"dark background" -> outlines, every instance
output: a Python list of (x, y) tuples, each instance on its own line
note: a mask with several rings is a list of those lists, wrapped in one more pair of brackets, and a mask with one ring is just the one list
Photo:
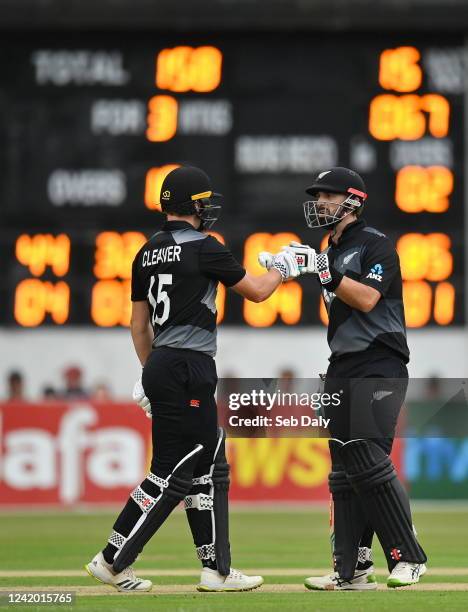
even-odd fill
[[(379, 55), (384, 49), (407, 45), (416, 46), (424, 56), (426, 48), (461, 47), (464, 42), (463, 29), (468, 19), (466, 2), (345, 2), (223, 1), (211, 2), (87, 1), (62, 3), (57, 1), (23, 2), (0, 2), (2, 67), (0, 105), (0, 263), (4, 273), (0, 293), (0, 324), (13, 324), (13, 293), (19, 280), (30, 277), (28, 270), (14, 259), (14, 242), (20, 233), (67, 233), (72, 241), (71, 270), (64, 280), (71, 285), (72, 306), (69, 323), (88, 324), (95, 237), (99, 231), (141, 231), (148, 236), (160, 226), (162, 216), (144, 207), (145, 174), (151, 167), (171, 163), (188, 163), (202, 167), (210, 174), (216, 189), (226, 195), (222, 218), (215, 227), (241, 261), (245, 238), (254, 232), (292, 231), (317, 248), (321, 235), (306, 228), (301, 205), (305, 186), (312, 181), (314, 173), (242, 173), (235, 168), (235, 146), (239, 136), (329, 136), (337, 142), (337, 165), (350, 165), (351, 143), (360, 138), (376, 149), (376, 168), (363, 174), (370, 195), (364, 218), (395, 240), (406, 232), (447, 232), (452, 238), (455, 269), (452, 279), (458, 295), (454, 323), (464, 323), (464, 141), (463, 96), (444, 94), (452, 105), (449, 137), (453, 144), (455, 187), (449, 211), (440, 215), (425, 213), (410, 215), (400, 211), (394, 203), (395, 173), (389, 163), (389, 143), (374, 140), (368, 130), (369, 104), (373, 97), (384, 92), (378, 82)], [(93, 134), (90, 129), (90, 108), (95, 99), (137, 99), (145, 103), (157, 93), (168, 93), (178, 100), (230, 100), (234, 127), (225, 136), (177, 135), (166, 143), (152, 143), (142, 134), (110, 136)], [(125, 86), (71, 85), (64, 87), (36, 84), (31, 56), (37, 49), (118, 51), (131, 78)], [(160, 49), (182, 45), (214, 45), (223, 52), (222, 84), (214, 92), (204, 94), (160, 92), (154, 84), (155, 58)], [(47, 195), (47, 178), (56, 169), (120, 169), (126, 175), (127, 197), (121, 206), (53, 206)], [(318, 292), (311, 282), (304, 286), (302, 324), (318, 324)], [(234, 296), (226, 305), (225, 323), (242, 323), (241, 301)], [(425, 80), (416, 94), (434, 93)], [(437, 21), (439, 32), (436, 38), (430, 31), (430, 25)], [(401, 34), (389, 34), (397, 26)]]

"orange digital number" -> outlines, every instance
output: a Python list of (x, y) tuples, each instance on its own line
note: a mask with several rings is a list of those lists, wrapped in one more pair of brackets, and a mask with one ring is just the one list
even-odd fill
[(430, 321), (432, 309), (432, 289), (429, 283), (423, 280), (417, 280), (415, 281), (404, 281), (403, 286), (403, 297), (406, 323), (408, 327), (415, 328), (422, 327)]
[(150, 168), (146, 174), (145, 189), (145, 203), (146, 207), (152, 210), (156, 210), (161, 211), (161, 201), (160, 203), (161, 188), (165, 178), (172, 171), (180, 166), (177, 164), (168, 164), (163, 166)]
[(438, 283), (433, 290), (429, 283), (424, 280), (408, 280), (403, 282), (403, 298), (404, 302), (406, 323), (408, 327), (417, 328), (422, 327), (430, 321), (431, 315), (433, 312), (434, 321), (439, 325), (448, 325), (453, 321), (455, 309), (455, 290), (452, 284), (446, 281)]
[(17, 238), (15, 250), (15, 254), (18, 261), (23, 265), (28, 267), (31, 274), (35, 276), (39, 276), (43, 274), (48, 266), (50, 266), (54, 274), (59, 277), (64, 276), (69, 271), (70, 257), (70, 238), (65, 234), (60, 234), (56, 236), (49, 234), (40, 234), (32, 235), (22, 234)]
[(25, 327), (35, 327), (43, 323), (47, 314), (50, 314), (53, 321), (57, 324), (61, 325), (67, 321), (69, 314), (70, 292), (68, 284), (62, 281), (55, 284), (49, 282), (36, 279), (25, 279), (18, 284), (15, 291), (14, 312), (15, 319), (18, 324)]
[(448, 325), (453, 321), (455, 308), (455, 290), (452, 284), (448, 282), (441, 282), (436, 285), (434, 299), (434, 320), (440, 325)]
[(188, 46), (180, 46), (173, 48), (167, 48), (159, 52), (156, 63), (156, 84), (158, 88), (169, 90), (173, 92), (183, 92), (192, 91), (202, 93), (213, 91), (218, 87), (221, 81), (222, 59), (222, 52), (214, 46), (203, 46), (195, 48)]
[(448, 235), (441, 233), (433, 233), (426, 235), (415, 233), (410, 233), (402, 235), (397, 242), (397, 250), (400, 256), (402, 279), (410, 281), (426, 279), (432, 281), (441, 281), (446, 279), (452, 274), (453, 268), (453, 257), (451, 251), (451, 241)]
[(167, 141), (174, 137), (177, 131), (178, 115), (178, 102), (172, 96), (164, 95), (156, 95), (149, 100), (148, 107), (147, 126), (146, 135), (148, 140), (154, 142), (162, 142)]
[(96, 238), (96, 244), (94, 273), (97, 279), (110, 279), (118, 277), (124, 279), (129, 279), (131, 276), (131, 265), (136, 254), (146, 241), (146, 237), (141, 232), (127, 232), (120, 234), (116, 232), (109, 231), (98, 234)]
[(119, 325), (128, 326), (130, 322), (131, 310), (131, 283), (127, 280), (123, 281), (115, 280), (101, 280), (94, 285), (91, 298), (91, 317), (95, 324), (101, 327), (111, 327)]
[[(377, 96), (371, 101), (369, 115), (369, 130), (372, 136), (379, 140), (388, 141), (396, 139), (409, 140), (416, 140), (421, 138), (428, 130), (431, 135), (437, 138), (445, 137), (448, 133), (450, 113), (450, 105), (446, 98), (438, 94), (428, 94), (421, 96), (410, 94), (399, 96), (391, 94), (382, 94)], [(428, 113), (427, 119), (424, 113)]]
[(432, 166), (428, 167), (414, 166), (405, 166), (398, 171), (396, 179), (395, 201), (400, 209), (408, 213), (417, 213), (425, 211), (435, 213), (445, 212), (450, 206), (449, 196), (452, 194), (454, 186), (454, 176), (451, 170), (443, 166)]
[[(400, 237), (397, 243), (397, 248), (400, 258), (403, 282), (403, 295), (405, 308), (406, 322), (409, 327), (421, 327), (429, 323), (432, 314), (436, 323), (440, 325), (447, 325), (453, 321), (455, 306), (455, 290), (452, 284), (445, 280), (453, 273), (453, 256), (451, 252), (451, 241), (448, 235), (441, 233), (433, 233), (425, 235), (416, 233), (409, 233)], [(427, 281), (438, 281), (434, 289)]]
[(450, 108), (450, 104), (446, 98), (438, 94), (427, 94), (421, 97), (421, 109), (429, 114), (428, 127), (430, 134), (437, 138), (442, 138), (447, 136), (449, 128)]
[[(259, 304), (244, 300), (244, 320), (253, 327), (267, 327), (273, 325), (279, 316), (285, 324), (293, 325), (299, 322), (302, 312), (302, 289), (298, 282), (289, 281), (278, 288), (269, 299)], [(292, 240), (300, 241), (297, 235), (290, 233), (271, 234), (267, 233), (256, 233), (247, 238), (244, 248), (244, 266), (249, 273), (258, 274), (265, 271), (258, 263), (257, 257), (260, 251), (278, 252), (282, 246), (287, 244)]]
[(416, 90), (421, 86), (423, 73), (421, 68), (418, 63), (420, 59), (420, 52), (415, 47), (406, 46), (393, 49), (388, 49), (383, 51), (380, 56), (379, 75), (379, 83), (384, 89), (393, 90), (400, 92), (410, 92)]

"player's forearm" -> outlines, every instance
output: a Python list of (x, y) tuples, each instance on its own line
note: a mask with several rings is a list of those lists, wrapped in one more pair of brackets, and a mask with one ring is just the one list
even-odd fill
[(275, 269), (270, 269), (267, 273), (260, 276), (252, 276), (247, 273), (242, 280), (233, 287), (235, 291), (250, 301), (258, 303), (264, 301), (270, 297), (276, 289), (282, 282), (282, 277), (279, 271)]
[(252, 277), (256, 286), (257, 292), (257, 301), (262, 302), (269, 298), (274, 292), (282, 282), (282, 277), (278, 270), (274, 269), (267, 271), (269, 272), (258, 277)]
[(334, 292), (337, 297), (350, 306), (363, 312), (370, 312), (375, 306), (380, 298), (380, 293), (375, 289), (359, 282), (344, 276)]
[(131, 334), (135, 350), (142, 366), (144, 366), (151, 352), (152, 348), (153, 334), (148, 324), (145, 328), (141, 327), (131, 326)]

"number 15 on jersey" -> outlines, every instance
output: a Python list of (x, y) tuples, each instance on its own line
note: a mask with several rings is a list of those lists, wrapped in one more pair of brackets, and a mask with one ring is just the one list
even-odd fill
[[(151, 276), (148, 294), (148, 299), (152, 307), (152, 322), (153, 326), (157, 325), (161, 326), (168, 320), (170, 312), (170, 299), (167, 293), (164, 289), (165, 286), (172, 285), (173, 280), (172, 278), (172, 274), (166, 274), (162, 273)], [(160, 316), (157, 315), (157, 307), (161, 302), (163, 305), (163, 310)], [(157, 295), (155, 296), (153, 292), (153, 288), (156, 281), (156, 276), (158, 279)]]

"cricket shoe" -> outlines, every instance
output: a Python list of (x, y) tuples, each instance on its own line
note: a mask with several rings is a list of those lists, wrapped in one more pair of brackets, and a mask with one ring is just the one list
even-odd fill
[(264, 581), (262, 576), (248, 576), (237, 570), (231, 568), (230, 572), (228, 576), (223, 576), (216, 570), (204, 567), (201, 573), (200, 583), (196, 586), (198, 591), (217, 591), (224, 592), (249, 591), (260, 587)]
[(391, 588), (395, 588), (407, 586), (415, 584), (419, 582), (420, 577), (426, 573), (427, 569), (425, 564), (420, 564), (401, 561), (395, 566), (387, 580), (387, 587)]
[(121, 592), (135, 592), (150, 591), (153, 583), (149, 580), (143, 580), (136, 577), (132, 567), (128, 567), (118, 574), (112, 573), (112, 565), (106, 562), (101, 551), (99, 552), (90, 563), (86, 564), (85, 568), (89, 575), (90, 575), (100, 582), (111, 585)]
[(351, 580), (347, 581), (342, 580), (337, 572), (321, 577), (309, 577), (304, 581), (304, 585), (310, 590), (351, 590), (355, 591), (366, 590), (376, 590), (378, 585), (374, 573), (373, 566), (370, 567), (362, 570), (356, 570), (354, 576)]

